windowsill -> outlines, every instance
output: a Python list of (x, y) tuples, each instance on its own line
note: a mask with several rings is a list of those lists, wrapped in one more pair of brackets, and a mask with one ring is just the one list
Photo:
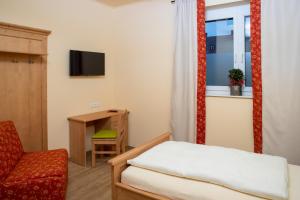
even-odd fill
[(230, 98), (247, 99), (253, 99), (252, 92), (252, 87), (243, 87), (242, 96), (234, 96), (230, 95), (230, 91), (229, 87), (223, 86), (219, 86), (215, 87), (207, 86), (206, 91), (206, 97), (219, 97)]
[(206, 97), (218, 97), (227, 98), (231, 98), (246, 99), (253, 99), (253, 98), (252, 94), (251, 96), (249, 95), (237, 96), (225, 95), (211, 94), (207, 94)]

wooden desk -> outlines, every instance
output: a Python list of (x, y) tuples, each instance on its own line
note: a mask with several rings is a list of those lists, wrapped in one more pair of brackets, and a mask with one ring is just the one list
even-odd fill
[[(96, 132), (101, 129), (110, 129), (111, 127), (111, 117), (113, 117), (121, 114), (121, 110), (117, 110), (117, 112), (113, 112), (109, 110), (105, 110), (107, 111), (104, 111), (93, 113), (76, 116), (70, 117), (68, 118), (69, 122), (69, 126), (70, 138), (69, 140), (70, 144), (70, 157), (71, 161), (80, 165), (85, 166), (86, 166), (86, 150), (85, 146), (86, 134), (86, 130), (88, 126), (95, 126), (95, 130)], [(126, 123), (126, 133), (125, 143), (127, 146), (128, 140), (127, 136), (128, 130), (128, 120)]]

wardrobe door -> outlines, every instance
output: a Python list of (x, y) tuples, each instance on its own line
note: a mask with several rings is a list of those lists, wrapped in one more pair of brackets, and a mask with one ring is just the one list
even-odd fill
[(12, 120), (15, 124), (25, 151), (37, 151), (43, 149), (42, 118), (42, 79), (41, 56), (31, 56), (23, 54), (1, 53), (0, 56), (0, 120)]
[(43, 139), (42, 118), (43, 120), (42, 111), (42, 57), (40, 56), (30, 56), (28, 61), (29, 63), (28, 70), (29, 68), (29, 84), (28, 91), (30, 99), (29, 102), (28, 109), (29, 107), (29, 112), (30, 130), (27, 136), (24, 140), (30, 150), (34, 151), (38, 151), (43, 150)]

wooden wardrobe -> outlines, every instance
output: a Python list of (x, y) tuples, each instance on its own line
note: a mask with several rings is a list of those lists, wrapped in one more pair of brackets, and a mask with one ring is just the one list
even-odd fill
[(47, 150), (48, 146), (47, 141), (47, 38), (50, 33), (50, 31), (10, 24), (0, 22), (0, 121), (8, 120), (12, 120), (15, 124), (25, 151), (34, 151)]

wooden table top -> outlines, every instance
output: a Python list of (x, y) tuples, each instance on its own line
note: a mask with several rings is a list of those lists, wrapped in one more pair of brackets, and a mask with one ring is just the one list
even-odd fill
[(110, 117), (115, 116), (120, 114), (122, 110), (111, 109), (109, 110), (108, 110), (92, 113), (85, 114), (71, 117), (70, 117), (67, 119), (71, 121), (86, 122), (84, 123), (89, 122), (101, 119)]

